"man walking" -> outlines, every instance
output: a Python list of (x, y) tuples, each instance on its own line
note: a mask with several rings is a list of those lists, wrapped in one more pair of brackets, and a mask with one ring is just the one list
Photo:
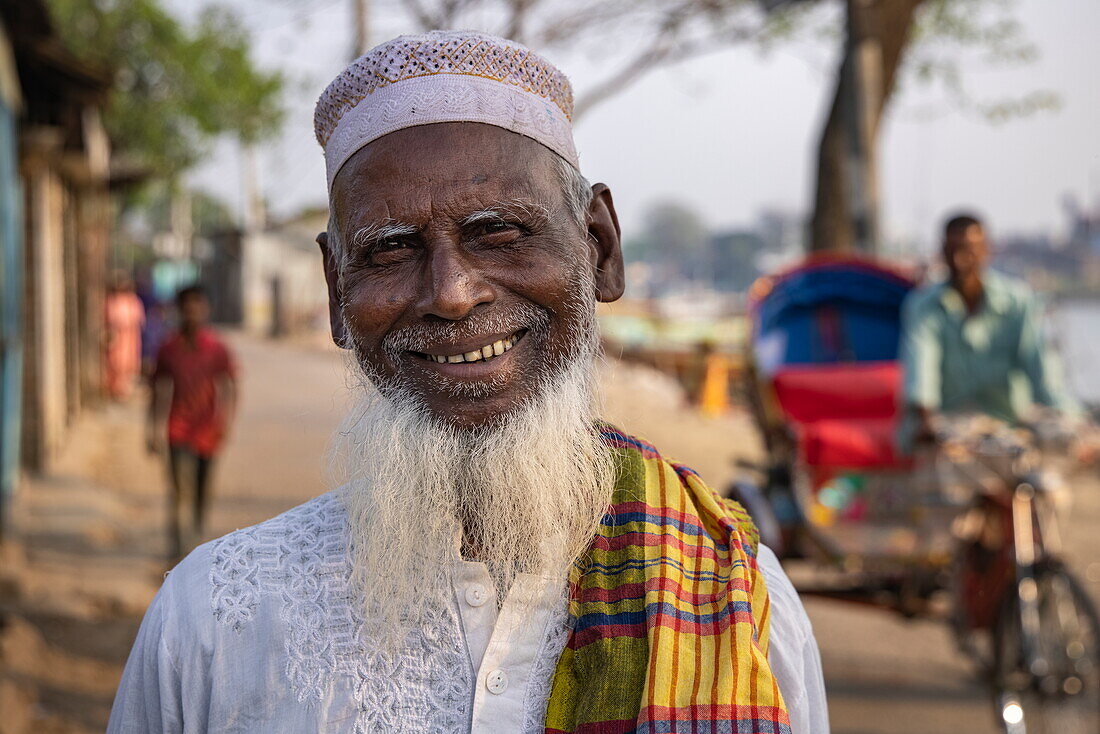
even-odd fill
[(190, 286), (178, 292), (179, 329), (167, 339), (158, 351), (153, 374), (147, 436), (150, 451), (163, 454), (166, 442), (172, 490), (169, 514), (169, 558), (173, 563), (198, 543), (202, 536), (212, 461), (229, 431), (235, 410), (236, 398), (236, 371), (233, 358), (226, 346), (207, 326), (210, 305), (200, 286)]

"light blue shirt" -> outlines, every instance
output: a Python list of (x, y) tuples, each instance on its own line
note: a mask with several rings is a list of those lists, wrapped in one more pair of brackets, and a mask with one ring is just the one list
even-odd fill
[(943, 412), (978, 411), (1009, 422), (1017, 422), (1035, 402), (1066, 412), (1077, 411), (1074, 402), (1063, 389), (1058, 363), (1046, 347), (1042, 335), (1042, 303), (1024, 283), (990, 271), (983, 278), (984, 297), (976, 312), (970, 314), (961, 295), (945, 281), (912, 292), (903, 303), (901, 353), (904, 370), (904, 403)]

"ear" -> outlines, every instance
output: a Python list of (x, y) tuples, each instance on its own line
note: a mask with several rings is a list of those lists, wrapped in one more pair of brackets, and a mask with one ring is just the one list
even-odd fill
[(598, 183), (592, 186), (593, 195), (587, 214), (587, 233), (596, 272), (595, 283), (597, 300), (601, 302), (611, 302), (620, 298), (623, 294), (625, 287), (624, 265), (621, 248), (620, 228), (610, 190), (604, 183)]
[(329, 248), (327, 232), (321, 232), (316, 236), (316, 241), (320, 248), (322, 255), (324, 272), (327, 284), (328, 292), (330, 323), (330, 328), (333, 341), (338, 347), (347, 348), (346, 335), (343, 319), (342, 308), (342, 293), (340, 288), (338, 264), (334, 255)]

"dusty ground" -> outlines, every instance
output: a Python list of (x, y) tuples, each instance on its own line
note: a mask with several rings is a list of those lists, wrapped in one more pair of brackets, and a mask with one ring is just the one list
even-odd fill
[[(139, 405), (115, 406), (80, 423), (65, 456), (50, 476), (26, 482), (16, 504), (16, 543), (8, 543), (0, 557), (0, 608), (6, 622), (0, 633), (0, 734), (102, 731), (130, 643), (164, 570), (164, 485), (161, 466), (142, 452)], [(876, 610), (812, 598), (806, 603), (822, 648), (834, 732), (849, 734), (995, 732), (985, 694), (939, 624), (907, 621)], [(342, 413), (347, 394), (341, 357), (304, 344), (276, 344), (234, 336), (243, 369), (241, 415), (235, 436), (218, 469), (211, 537), (266, 519), (323, 491), (325, 442)], [(657, 444), (665, 453), (694, 467), (719, 486), (734, 476), (733, 458), (760, 454), (745, 416), (705, 419), (682, 409), (676, 391), (662, 377), (619, 365), (606, 382), (606, 414), (611, 420)], [(1100, 492), (1095, 482), (1079, 488), (1077, 506), (1068, 530), (1071, 557), (1096, 598), (1100, 596)]]

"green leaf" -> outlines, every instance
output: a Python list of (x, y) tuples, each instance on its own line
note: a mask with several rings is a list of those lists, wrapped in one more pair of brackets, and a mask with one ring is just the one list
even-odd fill
[(281, 102), (284, 79), (280, 73), (261, 70), (251, 58), (249, 39), (234, 15), (222, 8), (207, 8), (193, 27), (186, 26), (167, 12), (158, 0), (115, 0), (93, 3), (83, 0), (48, 0), (60, 34), (76, 54), (112, 68), (114, 85), (103, 119), (115, 151), (136, 160), (159, 177), (174, 179), (205, 156), (213, 139), (228, 134), (252, 144), (276, 133), (283, 117)]

